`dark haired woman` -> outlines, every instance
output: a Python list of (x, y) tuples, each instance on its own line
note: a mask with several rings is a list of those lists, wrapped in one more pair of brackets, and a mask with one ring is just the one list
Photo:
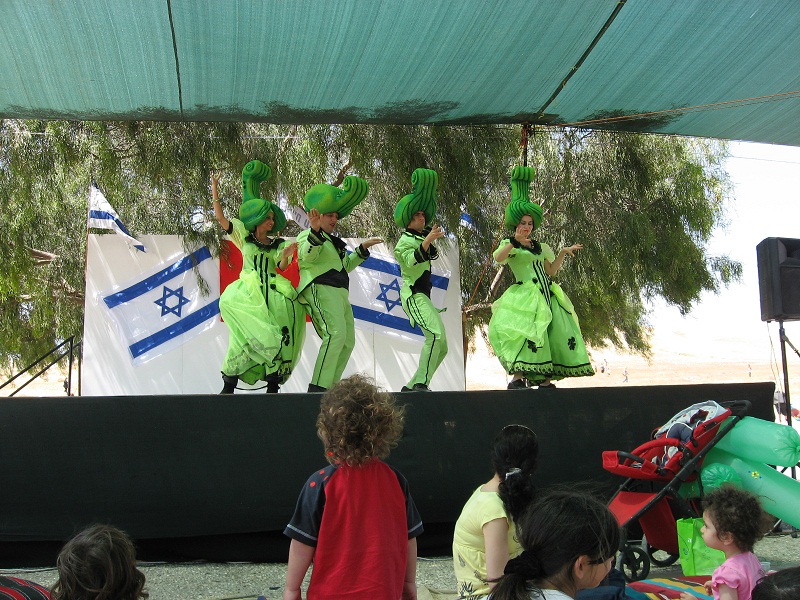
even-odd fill
[(491, 591), (493, 580), (500, 577), (508, 560), (521, 552), (521, 547), (515, 537), (514, 524), (534, 497), (534, 485), (532, 479), (538, 465), (538, 442), (535, 432), (523, 425), (509, 425), (503, 429), (495, 439), (492, 450), (493, 477), (477, 488), (465, 505), (455, 527), (453, 546), (454, 568), (458, 584), (459, 599), (485, 598)]

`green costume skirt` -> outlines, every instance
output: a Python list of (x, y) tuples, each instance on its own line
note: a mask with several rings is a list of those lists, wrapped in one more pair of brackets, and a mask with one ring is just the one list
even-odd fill
[(537, 284), (529, 281), (510, 286), (492, 306), (492, 316), (489, 326), (489, 341), (496, 355), (507, 373), (512, 374), (520, 373), (532, 381), (542, 381), (553, 376), (553, 365), (547, 332), (552, 316), (551, 311)]
[(239, 279), (228, 286), (220, 296), (220, 313), (229, 330), (229, 347), (222, 366), (222, 372), (227, 375), (236, 375), (243, 381), (251, 385), (260, 380), (270, 380), (282, 383), (288, 379), (298, 360), (304, 339), (306, 326), (304, 308), (294, 300), (296, 293), (290, 282), (278, 274), (273, 280), (275, 287), (270, 289), (267, 303), (262, 292), (260, 279), (255, 271), (242, 272)]
[(585, 346), (580, 329), (579, 322), (572, 303), (557, 283), (551, 283), (551, 301), (552, 318), (547, 330), (553, 364), (553, 379), (560, 379), (568, 377), (590, 376), (594, 374)]

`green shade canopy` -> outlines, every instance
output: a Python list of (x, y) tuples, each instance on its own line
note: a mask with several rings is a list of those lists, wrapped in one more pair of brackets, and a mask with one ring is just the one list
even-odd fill
[(520, 123), (577, 125), (800, 145), (800, 1), (786, 0), (229, 0), (3, 0), (0, 15), (0, 118), (125, 120), (260, 121), (283, 124), (326, 123), (470, 124), (485, 123)]

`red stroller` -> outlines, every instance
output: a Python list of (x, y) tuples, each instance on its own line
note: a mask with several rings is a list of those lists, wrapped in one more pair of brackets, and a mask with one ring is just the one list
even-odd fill
[[(653, 438), (631, 452), (617, 451), (603, 451), (603, 468), (609, 472), (627, 477), (609, 503), (609, 508), (617, 518), (623, 531), (618, 566), (628, 581), (637, 581), (648, 577), (651, 563), (657, 566), (669, 566), (679, 558), (676, 519), (699, 516), (702, 485), (698, 477), (705, 456), (723, 436), (727, 434), (750, 409), (750, 401), (727, 402), (722, 406), (710, 400), (687, 408), (653, 433)], [(678, 494), (681, 485), (698, 479), (699, 497), (685, 498)], [(641, 543), (631, 544), (631, 539), (635, 540), (641, 531)]]

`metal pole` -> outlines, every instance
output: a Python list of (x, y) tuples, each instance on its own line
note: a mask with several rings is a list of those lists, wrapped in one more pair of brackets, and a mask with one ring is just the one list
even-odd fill
[(782, 365), (784, 380), (785, 400), (787, 423), (791, 428), (792, 424), (792, 419), (790, 393), (789, 382), (789, 378), (787, 366), (786, 349), (786, 343), (787, 339), (785, 333), (784, 324), (783, 320), (779, 320), (779, 333), (782, 361)]

